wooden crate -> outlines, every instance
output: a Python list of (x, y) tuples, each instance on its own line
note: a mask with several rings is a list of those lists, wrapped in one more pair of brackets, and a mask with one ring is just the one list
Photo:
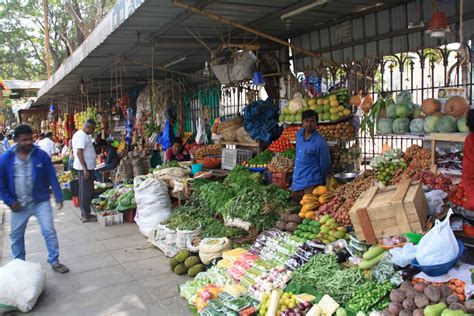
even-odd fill
[(423, 231), (427, 220), (428, 204), (423, 191), (421, 183), (411, 183), (410, 180), (402, 180), (398, 186), (388, 187), (382, 190), (375, 186), (362, 193), (351, 209), (349, 213), (357, 239), (364, 240), (370, 243), (375, 243), (385, 237), (395, 236), (408, 232), (417, 232), (419, 233)]

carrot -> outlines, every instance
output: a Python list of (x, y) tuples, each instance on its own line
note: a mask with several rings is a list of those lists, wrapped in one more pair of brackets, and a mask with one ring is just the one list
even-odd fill
[(456, 286), (454, 284), (450, 284), (448, 285), (451, 290), (453, 290), (454, 293), (456, 290)]
[(458, 287), (465, 285), (464, 284), (464, 282), (460, 280), (456, 279), (454, 284)]
[(452, 279), (449, 281), (451, 284), (455, 284), (455, 283), (457, 279)]
[(460, 287), (458, 287), (457, 286), (456, 291), (458, 294), (463, 294), (464, 293), (464, 289)]
[(465, 299), (465, 295), (461, 294), (457, 294), (457, 295), (462, 303), (463, 302), (464, 302), (466, 298)]

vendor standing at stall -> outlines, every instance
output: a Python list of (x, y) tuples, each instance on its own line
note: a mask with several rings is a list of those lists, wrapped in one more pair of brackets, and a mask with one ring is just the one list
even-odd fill
[(466, 124), (469, 129), (469, 133), (465, 140), (464, 145), (464, 150), (462, 168), (462, 180), (461, 182), (464, 188), (467, 201), (464, 202), (463, 207), (468, 210), (474, 211), (474, 110), (472, 109), (468, 111), (466, 119)]
[(293, 175), (292, 186), (292, 196), (294, 200), (300, 200), (304, 194), (310, 194), (316, 186), (325, 184), (325, 179), (331, 167), (331, 160), (328, 146), (324, 138), (317, 132), (316, 128), (318, 120), (318, 114), (312, 110), (307, 110), (302, 113), (302, 128), (297, 132), (296, 141), (296, 157)]

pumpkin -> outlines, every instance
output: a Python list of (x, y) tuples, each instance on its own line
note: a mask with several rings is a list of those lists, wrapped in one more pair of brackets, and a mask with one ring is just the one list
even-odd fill
[(368, 113), (371, 109), (373, 104), (373, 102), (372, 98), (370, 94), (367, 94), (363, 99), (362, 101), (361, 108), (364, 113)]
[(453, 96), (449, 98), (444, 107), (444, 112), (447, 114), (457, 118), (462, 116), (468, 112), (469, 108), (469, 106), (465, 98), (464, 98), (460, 96)]
[(361, 95), (355, 94), (357, 95), (352, 96), (350, 100), (350, 104), (351, 104), (358, 107), (361, 104), (362, 100), (360, 96)]
[(428, 98), (428, 99), (423, 100), (421, 107), (422, 111), (425, 115), (431, 115), (441, 110), (441, 103), (436, 99), (432, 98)]

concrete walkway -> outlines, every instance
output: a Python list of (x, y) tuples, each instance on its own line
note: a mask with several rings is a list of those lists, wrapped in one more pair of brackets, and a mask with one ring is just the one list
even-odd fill
[[(177, 285), (191, 279), (186, 276), (178, 276), (170, 271), (168, 261), (162, 252), (147, 243), (145, 238), (140, 234), (136, 225), (127, 223), (115, 226), (103, 227), (96, 223), (80, 223), (80, 210), (74, 207), (71, 202), (66, 202), (62, 211), (55, 211), (55, 226), (59, 237), (61, 261), (70, 268), (70, 272), (63, 275), (53, 272), (47, 263), (47, 252), (35, 218), (30, 219), (26, 235), (27, 261), (42, 263), (47, 273), (46, 287), (30, 315), (152, 315), (191, 315), (185, 301), (177, 292)], [(3, 265), (10, 261), (9, 220), (9, 212), (7, 209), (4, 215), (3, 232), (0, 227), (0, 245), (3, 245), (3, 252), (0, 246), (0, 264)]]

